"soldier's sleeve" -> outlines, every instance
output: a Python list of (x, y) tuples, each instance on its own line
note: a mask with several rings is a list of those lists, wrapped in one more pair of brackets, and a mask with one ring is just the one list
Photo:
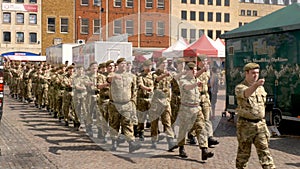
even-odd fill
[(240, 84), (236, 86), (235, 89), (235, 94), (237, 98), (241, 98), (245, 99), (244, 91), (248, 88), (247, 86), (243, 84)]
[(131, 92), (132, 96), (131, 94), (131, 99), (134, 103), (136, 106), (137, 100), (136, 102), (137, 96), (137, 90), (136, 83), (137, 85), (136, 81), (137, 83), (136, 76), (132, 76), (133, 81), (132, 82)]

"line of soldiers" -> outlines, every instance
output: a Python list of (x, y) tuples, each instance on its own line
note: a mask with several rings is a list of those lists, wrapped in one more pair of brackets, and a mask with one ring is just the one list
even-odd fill
[[(77, 131), (83, 123), (88, 134), (93, 136), (93, 119), (96, 119), (95, 125), (97, 126), (97, 137), (106, 143), (108, 133), (112, 141), (111, 151), (116, 151), (119, 144), (126, 140), (129, 145), (129, 153), (133, 152), (141, 148), (141, 141), (144, 141), (144, 137), (145, 121), (151, 121), (151, 148), (156, 149), (158, 141), (164, 138), (160, 133), (159, 128), (159, 121), (161, 121), (168, 145), (168, 151), (172, 151), (179, 147), (179, 155), (184, 158), (188, 156), (183, 147), (186, 133), (188, 133), (188, 137), (191, 144), (195, 144), (195, 137), (197, 137), (199, 145), (202, 151), (202, 161), (215, 155), (211, 152), (208, 152), (207, 148), (220, 143), (213, 136), (212, 124), (209, 118), (211, 112), (210, 101), (208, 91), (208, 83), (210, 75), (206, 57), (198, 57), (198, 65), (193, 65), (192, 62), (187, 64), (183, 58), (179, 58), (174, 62), (176, 66), (176, 71), (167, 71), (167, 60), (163, 57), (158, 60), (156, 64), (156, 70), (152, 71), (152, 62), (149, 60), (145, 61), (142, 66), (143, 70), (136, 74), (131, 73), (132, 65), (123, 58), (118, 59), (116, 63), (112, 60), (98, 64), (95, 62), (91, 63), (87, 71), (80, 65), (72, 65), (68, 66), (64, 65), (55, 66), (45, 63), (36, 64), (32, 63), (22, 64), (19, 62), (5, 62), (5, 80), (9, 87), (11, 96), (15, 98), (29, 103), (33, 102), (37, 108), (45, 109), (56, 118), (64, 121), (66, 126), (69, 126), (69, 122), (73, 121), (74, 127)], [(181, 84), (182, 80), (185, 84), (195, 80), (190, 79), (186, 82), (188, 72), (197, 68), (193, 75), (197, 82), (187, 87)], [(176, 143), (174, 131), (175, 126), (179, 126), (179, 134)], [(190, 111), (194, 113), (193, 119), (185, 119), (190, 116), (183, 114)], [(196, 121), (198, 125), (192, 125), (191, 120)], [(198, 98), (198, 99), (188, 102), (189, 98)], [(135, 137), (139, 137), (139, 141), (135, 141)], [(185, 98), (183, 102), (181, 96)], [(181, 92), (185, 90), (189, 92)], [(182, 111), (183, 107), (187, 107)]]

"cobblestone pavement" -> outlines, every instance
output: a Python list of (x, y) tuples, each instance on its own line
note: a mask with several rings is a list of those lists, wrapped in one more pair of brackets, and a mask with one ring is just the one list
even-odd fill
[[(231, 169), (235, 168), (235, 158), (237, 150), (237, 142), (235, 134), (235, 127), (234, 123), (228, 122), (225, 117), (221, 117), (221, 113), (224, 109), (224, 90), (218, 99), (217, 114), (213, 121), (215, 131), (215, 135), (221, 144), (210, 150), (214, 152), (216, 156), (204, 163), (200, 159), (200, 151), (197, 146), (187, 145), (186, 150), (189, 156), (187, 159), (181, 159), (178, 155), (178, 150), (171, 152), (166, 151), (165, 141), (161, 142), (161, 146), (160, 153), (153, 153), (147, 148), (147, 144), (143, 144), (143, 148), (130, 155), (126, 156), (127, 146), (121, 146), (120, 151), (114, 154), (106, 150), (105, 146), (100, 146), (96, 144), (94, 139), (89, 138), (83, 130), (79, 131), (73, 131), (71, 127), (66, 127), (56, 119), (52, 118), (46, 111), (42, 111), (30, 105), (17, 101), (5, 95), (4, 112), (0, 128), (0, 146), (1, 150), (0, 163), (0, 169), (53, 169), (97, 169), (128, 169), (156, 169), (164, 168), (177, 169), (197, 169), (201, 168), (212, 169)], [(283, 136), (270, 139), (270, 148), (276, 165), (278, 169), (293, 169), (300, 168), (300, 137)], [(260, 168), (257, 156), (253, 146), (251, 157), (249, 161), (249, 169), (256, 169)], [(149, 153), (151, 156), (144, 155)], [(106, 145), (109, 146), (110, 142)]]

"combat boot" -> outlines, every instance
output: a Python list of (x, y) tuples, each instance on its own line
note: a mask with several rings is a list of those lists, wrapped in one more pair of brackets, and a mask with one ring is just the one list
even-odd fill
[(173, 140), (173, 138), (169, 137), (167, 137), (168, 149), (169, 152), (173, 152), (174, 149), (178, 148), (178, 146)]
[(86, 131), (89, 136), (93, 136), (93, 134), (92, 125), (87, 125), (86, 127)]
[(144, 141), (144, 132), (139, 132), (139, 139), (140, 141)]
[(179, 156), (183, 158), (187, 158), (188, 157), (185, 151), (184, 146), (179, 146)]
[(112, 140), (112, 146), (110, 150), (112, 151), (116, 151), (117, 147), (117, 141), (116, 140)]
[(130, 141), (129, 144), (129, 153), (131, 153), (135, 151), (140, 149), (141, 148), (141, 144), (133, 141)]
[(122, 134), (120, 134), (117, 140), (117, 144), (119, 145), (120, 144), (125, 143), (126, 139), (124, 135)]
[(102, 139), (103, 137), (102, 130), (103, 129), (99, 128), (98, 127), (97, 138)]
[(210, 148), (214, 146), (212, 145), (218, 145), (219, 143), (219, 141), (215, 139), (211, 136), (208, 138), (208, 147), (210, 147)]
[(157, 147), (157, 142), (156, 141), (152, 141), (151, 147), (149, 148), (154, 149), (158, 148)]
[(188, 134), (189, 143), (192, 144), (196, 144), (196, 142), (195, 138), (192, 134)]
[(208, 152), (207, 148), (201, 148), (202, 152), (202, 157), (201, 155), (202, 159), (201, 157), (202, 160), (208, 160), (206, 159), (210, 158), (214, 156), (214, 153), (212, 152)]

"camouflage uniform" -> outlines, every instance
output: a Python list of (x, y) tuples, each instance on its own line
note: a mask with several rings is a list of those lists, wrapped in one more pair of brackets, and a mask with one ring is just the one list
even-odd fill
[[(270, 134), (268, 129), (264, 118), (265, 114), (265, 108), (266, 96), (267, 94), (263, 86), (259, 86), (247, 99), (245, 96), (245, 90), (251, 86), (245, 79), (242, 83), (237, 85), (235, 89), (235, 93), (237, 100), (238, 107), (237, 107), (236, 111), (238, 115), (237, 124), (237, 138), (239, 143), (236, 161), (236, 167), (239, 169), (243, 169), (247, 167), (247, 166), (251, 151), (251, 145), (254, 144), (256, 148), (259, 160), (261, 164), (264, 169), (271, 169), (275, 168), (275, 166), (269, 150), (268, 142), (269, 140)], [(249, 63), (244, 67), (250, 66), (251, 67), (253, 63)]]
[(72, 94), (73, 96), (72, 90), (72, 86), (73, 86), (72, 82), (73, 76), (70, 72), (71, 71), (73, 71), (73, 67), (71, 65), (69, 68), (68, 66), (68, 71), (66, 75), (64, 77), (62, 83), (64, 87), (63, 99), (62, 110), (64, 117), (65, 125), (67, 126), (70, 119), (71, 117), (74, 121), (74, 122), (78, 121), (78, 120), (77, 116), (74, 116), (74, 106), (72, 102)]

